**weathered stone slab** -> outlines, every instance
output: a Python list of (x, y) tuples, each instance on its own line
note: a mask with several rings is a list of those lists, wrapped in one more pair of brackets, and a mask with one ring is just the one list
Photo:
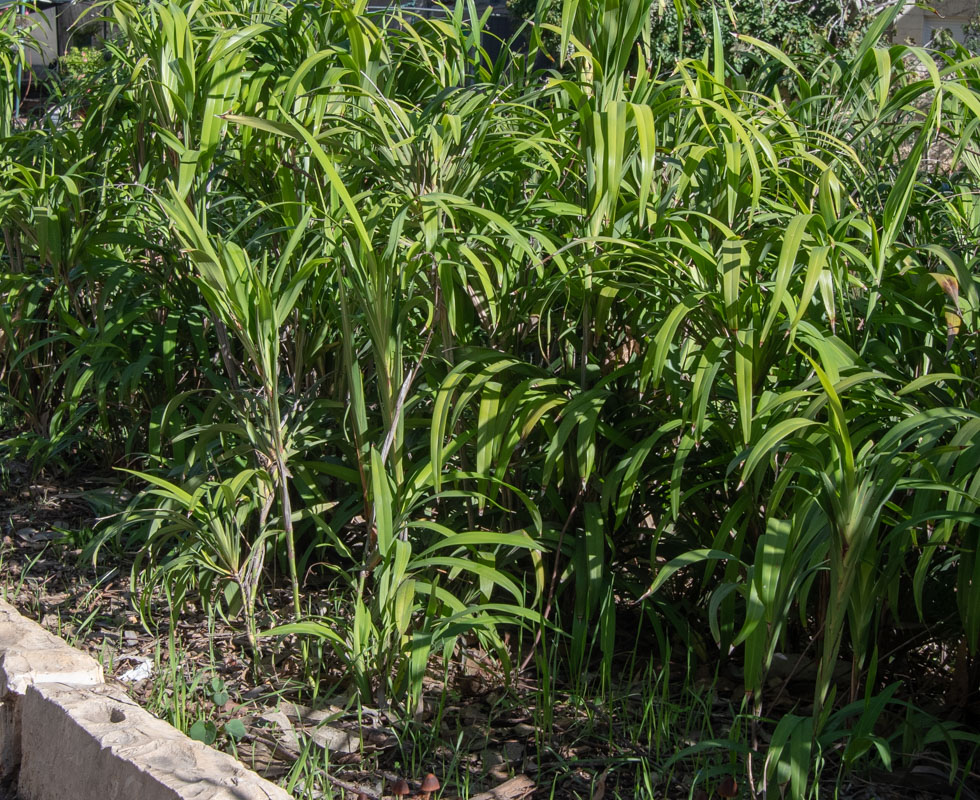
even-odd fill
[(75, 649), (37, 624), (20, 615), (16, 608), (0, 600), (0, 697), (12, 693), (22, 696), (29, 685), (46, 682), (57, 682), (84, 685), (97, 685), (103, 682), (102, 666), (92, 657)]
[(122, 690), (111, 686), (82, 687), (40, 682), (28, 688), (22, 704), (22, 757), (18, 789), (21, 800), (205, 800), (290, 800), (286, 792), (243, 767), (237, 760), (191, 739), (164, 722), (157, 719), (129, 699)]
[(25, 618), (12, 606), (0, 599), (0, 782), (9, 782), (16, 772), (20, 759), (20, 723), (22, 699), (27, 687), (36, 683), (57, 682), (95, 686), (103, 682), (103, 668), (95, 659), (73, 648), (35, 623)]

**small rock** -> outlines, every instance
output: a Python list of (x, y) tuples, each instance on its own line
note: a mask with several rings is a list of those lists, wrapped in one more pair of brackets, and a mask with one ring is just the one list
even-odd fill
[(506, 741), (503, 745), (503, 755), (506, 761), (510, 763), (517, 763), (523, 760), (525, 746), (521, 742), (513, 741)]
[(358, 751), (360, 744), (359, 739), (347, 731), (325, 725), (306, 730), (315, 743), (332, 752), (350, 754)]
[(488, 734), (486, 730), (480, 726), (476, 725), (466, 725), (462, 731), (462, 745), (470, 751), (477, 751), (484, 747), (488, 738)]
[(278, 727), (281, 732), (284, 745), (289, 749), (298, 752), (301, 750), (298, 737), (292, 723), (287, 715), (281, 711), (276, 710), (272, 711), (268, 711), (260, 715), (260, 719)]
[(15, 531), (16, 536), (29, 543), (34, 543), (46, 541), (50, 541), (58, 537), (59, 534), (51, 530), (40, 531), (34, 528), (26, 527)]
[(311, 708), (307, 706), (293, 703), (285, 702), (280, 705), (280, 711), (286, 715), (291, 721), (296, 722), (306, 721), (308, 716), (311, 712)]
[(506, 760), (503, 754), (496, 749), (487, 749), (481, 754), (481, 758), (484, 769), (491, 771), (496, 768), (506, 765)]

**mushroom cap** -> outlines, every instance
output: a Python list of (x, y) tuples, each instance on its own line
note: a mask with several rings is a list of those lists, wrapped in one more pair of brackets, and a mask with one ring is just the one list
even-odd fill
[(436, 776), (432, 773), (428, 773), (424, 778), (421, 785), (421, 791), (429, 793), (438, 791), (440, 787), (440, 783)]
[(390, 791), (392, 795), (399, 796), (405, 796), (410, 794), (411, 790), (406, 780), (402, 778), (399, 778), (390, 785)]
[(726, 798), (733, 798), (737, 796), (738, 792), (738, 786), (736, 780), (731, 776), (726, 776), (721, 782), (717, 790), (719, 795)]

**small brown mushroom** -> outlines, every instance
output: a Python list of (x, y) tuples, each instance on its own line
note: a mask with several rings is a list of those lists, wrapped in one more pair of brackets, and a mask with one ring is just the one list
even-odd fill
[(730, 776), (726, 776), (719, 785), (717, 790), (719, 795), (726, 798), (735, 798), (738, 793), (738, 785), (734, 777)]
[(396, 797), (403, 797), (410, 794), (411, 790), (406, 780), (401, 777), (390, 784), (389, 789), (390, 794)]
[(423, 800), (430, 800), (430, 795), (440, 790), (440, 783), (437, 778), (433, 773), (429, 773), (425, 777), (422, 782), (420, 789), (422, 793)]

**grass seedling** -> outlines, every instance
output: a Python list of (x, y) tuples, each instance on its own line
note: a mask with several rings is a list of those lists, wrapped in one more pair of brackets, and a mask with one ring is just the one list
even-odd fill
[(298, 732), (301, 743), (299, 755), (293, 764), (284, 782), (284, 787), (289, 794), (298, 800), (318, 800), (322, 798), (333, 798), (335, 788), (327, 778), (330, 768), (329, 749), (318, 746), (312, 737)]

